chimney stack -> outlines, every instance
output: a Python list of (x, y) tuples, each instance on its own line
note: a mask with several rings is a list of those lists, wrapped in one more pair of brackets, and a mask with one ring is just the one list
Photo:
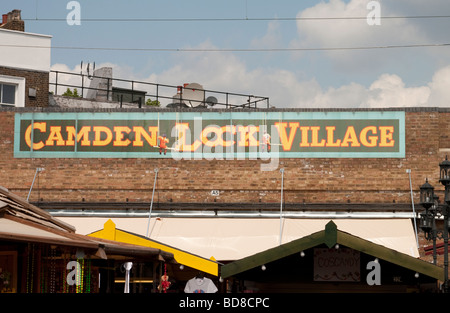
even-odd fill
[(24, 22), (21, 18), (21, 10), (19, 10), (15, 9), (8, 13), (2, 15), (2, 23), (0, 26), (0, 28), (24, 32), (25, 31), (25, 27)]

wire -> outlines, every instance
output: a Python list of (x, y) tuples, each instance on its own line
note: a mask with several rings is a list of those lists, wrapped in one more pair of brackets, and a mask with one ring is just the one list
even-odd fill
[[(247, 17), (243, 18), (91, 18), (81, 19), (81, 21), (92, 22), (200, 22), (243, 21), (284, 21), (319, 20), (367, 20), (366, 16), (362, 17), (278, 17), (266, 18), (268, 17), (250, 18)], [(446, 18), (450, 18), (450, 15), (432, 15), (428, 16), (421, 15), (417, 16), (388, 16), (380, 17), (380, 19), (423, 19)], [(58, 18), (47, 18), (41, 19), (35, 18), (37, 19), (25, 19), (23, 20), (35, 21), (66, 21), (66, 19)]]
[[(354, 16), (356, 17), (272, 17), (240, 18), (87, 18), (79, 20), (82, 22), (224, 22), (247, 21), (310, 21), (333, 20), (366, 20), (368, 16), (360, 17)], [(419, 15), (415, 16), (389, 16), (379, 17), (383, 20), (392, 19), (431, 19), (450, 18), (450, 15)], [(22, 19), (26, 21), (55, 22), (66, 22), (66, 18), (36, 18)]]
[(114, 51), (132, 51), (155, 52), (284, 52), (307, 51), (333, 51), (356, 50), (392, 49), (409, 48), (440, 47), (445, 47), (450, 46), (450, 43), (439, 43), (435, 44), (421, 44), (399, 45), (360, 46), (358, 47), (333, 47), (311, 48), (241, 48), (243, 49), (235, 48), (160, 48), (129, 48), (107, 47), (87, 47), (65, 46), (44, 46), (22, 45), (16, 45), (0, 44), (0, 47), (32, 48), (67, 50), (91, 50)]

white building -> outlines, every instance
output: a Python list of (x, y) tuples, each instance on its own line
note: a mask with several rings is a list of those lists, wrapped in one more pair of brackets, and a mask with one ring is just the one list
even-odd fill
[(28, 106), (48, 106), (48, 88), (51, 54), (51, 36), (24, 32), (24, 27), (21, 19), (19, 10), (15, 10), (7, 14), (4, 14), (0, 28), (0, 44), (1, 48), (0, 69), (0, 105), (21, 107)]

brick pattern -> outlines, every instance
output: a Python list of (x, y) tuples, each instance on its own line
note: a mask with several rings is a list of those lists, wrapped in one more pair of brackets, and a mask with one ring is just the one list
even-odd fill
[[(150, 201), (155, 168), (159, 168), (156, 199), (160, 202), (259, 202), (280, 202), (281, 174), (279, 170), (264, 172), (260, 171), (261, 160), (188, 160), (178, 161), (170, 159), (13, 159), (13, 126), (14, 114), (10, 112), (0, 112), (0, 150), (3, 157), (0, 161), (0, 168), (2, 180), (0, 184), (22, 195), (26, 195), (37, 167), (43, 167), (47, 170), (40, 174), (39, 183), (40, 197), (45, 201), (86, 201), (90, 202), (103, 201)], [(284, 201), (288, 203), (410, 203), (409, 177), (405, 169), (411, 169), (412, 181), (415, 201), (418, 201), (419, 186), (428, 178), (435, 187), (438, 194), (443, 200), (443, 189), (438, 182), (439, 170), (438, 164), (445, 158), (445, 152), (440, 152), (441, 145), (447, 142), (443, 139), (448, 133), (441, 133), (439, 125), (447, 125), (450, 113), (428, 110), (406, 112), (406, 157), (402, 159), (393, 158), (383, 159), (280, 159), (279, 168), (284, 167)], [(211, 190), (220, 190), (220, 196), (211, 196)], [(37, 200), (35, 191), (31, 198)]]
[[(0, 75), (4, 75), (11, 76), (21, 77), (25, 78), (25, 107), (47, 107), (49, 100), (49, 73), (43, 72), (23, 70), (19, 69), (4, 67), (0, 67)], [(30, 87), (36, 89), (36, 97), (30, 97), (28, 93)]]

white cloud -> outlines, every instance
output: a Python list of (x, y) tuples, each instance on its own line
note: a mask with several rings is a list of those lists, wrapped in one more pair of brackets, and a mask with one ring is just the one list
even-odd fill
[(272, 48), (276, 48), (281, 46), (281, 41), (282, 35), (279, 22), (275, 20), (276, 21), (270, 21), (268, 24), (267, 30), (266, 34), (262, 37), (260, 38), (256, 38), (251, 41), (250, 46), (254, 48), (267, 49)]
[[(380, 25), (369, 25), (365, 17), (371, 12), (367, 8), (368, 0), (352, 0), (348, 2), (341, 0), (330, 0), (306, 9), (296, 15), (300, 18), (312, 18), (323, 17), (327, 18), (340, 17), (364, 17), (360, 19), (298, 20), (297, 25), (298, 37), (291, 42), (291, 48), (328, 48), (373, 47), (418, 44), (427, 42), (427, 34), (413, 20), (405, 19), (383, 19)], [(366, 50), (331, 50), (323, 51), (324, 55), (332, 61), (334, 67), (347, 71), (357, 71), (375, 69), (383, 65), (387, 67), (402, 61), (398, 49), (378, 49), (370, 53)], [(396, 16), (404, 14), (391, 11), (388, 5), (381, 2), (381, 16)]]
[(379, 108), (388, 107), (409, 107), (428, 106), (428, 99), (430, 95), (430, 89), (428, 86), (410, 87), (406, 87), (400, 76), (389, 74), (384, 74), (369, 87), (368, 92), (367, 106)]
[[(52, 72), (49, 78), (50, 84), (50, 91), (56, 94), (61, 94), (65, 92), (68, 87), (72, 90), (76, 88), (67, 86), (81, 86), (81, 78), (71, 75), (63, 74), (66, 73), (80, 73), (80, 69), (81, 69), (80, 65), (75, 66), (73, 70), (65, 64), (55, 64), (51, 66), (51, 70), (57, 72)], [(77, 88), (77, 89), (81, 95), (81, 88)], [(57, 92), (56, 89), (56, 82), (58, 85)]]
[[(250, 94), (269, 97), (270, 104), (278, 108), (362, 108), (366, 107), (375, 108), (431, 106), (449, 106), (450, 92), (450, 65), (437, 70), (430, 81), (417, 86), (408, 86), (400, 76), (392, 73), (386, 73), (379, 76), (367, 87), (359, 83), (354, 82), (336, 87), (324, 88), (314, 79), (302, 79), (295, 75), (293, 71), (281, 69), (262, 67), (250, 70), (243, 61), (236, 55), (229, 52), (194, 52), (183, 54), (175, 54), (172, 67), (160, 73), (154, 73), (146, 77), (137, 77), (129, 67), (108, 63), (100, 64), (96, 67), (109, 66), (113, 68), (113, 77), (118, 78), (137, 80), (163, 84), (177, 85), (194, 82), (202, 84), (205, 89)], [(54, 64), (51, 69), (79, 73), (81, 68), (77, 66), (72, 69), (62, 64)], [(200, 47), (207, 48), (215, 48), (210, 42), (205, 42)], [(69, 81), (58, 78), (59, 83), (69, 83)], [(72, 79), (71, 83), (80, 84)]]
[[(304, 40), (306, 45), (315, 44), (325, 47), (334, 46), (350, 46), (367, 44), (395, 44), (419, 42), (424, 38), (423, 32), (407, 19), (396, 19), (382, 20), (381, 25), (369, 25), (366, 19), (346, 19), (314, 20), (309, 21), (301, 20), (297, 21), (297, 29), (300, 37)], [(301, 18), (326, 17), (332, 18), (335, 17), (366, 17), (370, 12), (367, 7), (368, 0), (352, 0), (347, 3), (341, 0), (331, 0), (328, 2), (322, 2), (313, 7), (301, 11), (297, 16)], [(382, 17), (398, 15), (388, 11), (388, 6), (381, 3), (381, 13)]]
[(447, 67), (442, 68), (435, 73), (432, 80), (429, 84), (430, 91), (429, 104), (433, 106), (443, 106), (450, 107), (450, 66), (445, 66)]
[[(398, 75), (390, 74), (383, 74), (377, 79), (367, 88), (357, 83), (353, 83), (336, 88), (330, 88), (325, 91), (317, 93), (311, 103), (311, 107), (322, 107), (331, 108), (335, 107), (348, 108), (356, 107), (367, 108), (384, 108), (407, 107), (449, 107), (450, 91), (450, 65), (437, 71), (434, 75), (432, 81), (421, 86), (408, 87)], [(306, 103), (299, 103), (302, 108)]]

